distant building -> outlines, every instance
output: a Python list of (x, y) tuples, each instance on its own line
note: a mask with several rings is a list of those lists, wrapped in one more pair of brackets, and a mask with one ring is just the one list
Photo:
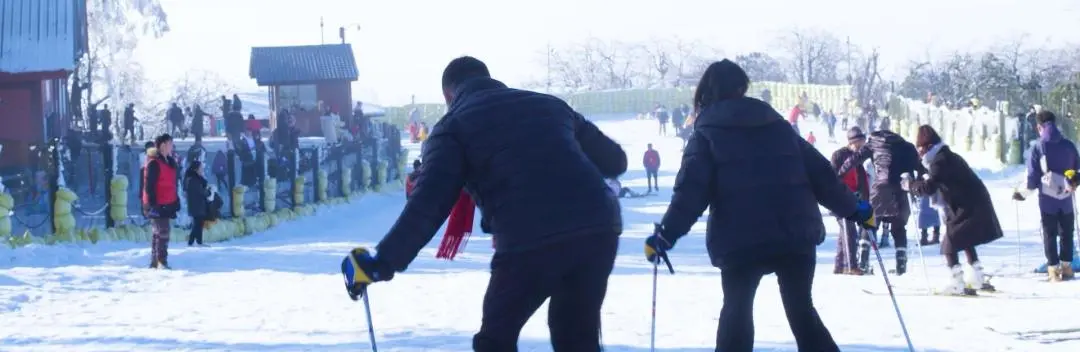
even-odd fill
[(347, 44), (272, 47), (252, 47), (249, 75), (260, 86), (269, 86), (270, 117), (272, 129), (277, 127), (277, 111), (283, 108), (288, 108), (297, 119), (297, 125), (303, 136), (321, 136), (321, 128), (319, 118), (322, 114), (319, 103), (329, 107), (340, 116), (347, 117), (351, 115), (353, 106), (351, 94), (351, 83), (358, 79), (358, 71), (351, 45)]
[(0, 144), (5, 145), (0, 155), (0, 167), (20, 166), (29, 163), (28, 146), (43, 143), (48, 139), (61, 136), (69, 118), (69, 105), (68, 78), (75, 69), (78, 59), (87, 49), (86, 0), (0, 0), (0, 122)]

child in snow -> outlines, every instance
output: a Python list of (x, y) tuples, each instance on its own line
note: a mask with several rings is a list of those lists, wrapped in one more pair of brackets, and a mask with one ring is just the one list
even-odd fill
[(811, 145), (815, 145), (816, 143), (816, 138), (811, 130), (808, 135), (807, 140)]
[(638, 198), (646, 196), (646, 194), (637, 193), (630, 189), (631, 188), (621, 186), (621, 182), (616, 179), (605, 179), (605, 181), (613, 193), (619, 198)]
[(415, 185), (416, 181), (421, 165), (420, 159), (416, 159), (413, 163), (413, 168), (411, 173), (407, 175), (406, 179), (405, 188), (405, 193), (407, 199), (409, 197)]
[[(940, 243), (940, 216), (937, 208), (932, 205), (940, 204), (940, 194), (936, 194), (929, 196), (916, 196), (918, 213), (917, 220), (917, 227), (921, 230), (920, 245), (930, 245)], [(930, 229), (932, 229), (932, 238), (928, 239)]]

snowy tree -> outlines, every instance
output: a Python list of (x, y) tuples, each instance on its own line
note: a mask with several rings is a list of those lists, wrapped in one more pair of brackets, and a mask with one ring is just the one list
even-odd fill
[(145, 80), (141, 65), (136, 64), (132, 55), (140, 40), (147, 36), (157, 38), (165, 34), (169, 29), (166, 13), (158, 0), (88, 0), (87, 5), (87, 24), (88, 50), (80, 60), (71, 80), (71, 111), (76, 120), (83, 118), (81, 111), (95, 109), (100, 104), (111, 99), (116, 107), (131, 102), (145, 104), (144, 84)]

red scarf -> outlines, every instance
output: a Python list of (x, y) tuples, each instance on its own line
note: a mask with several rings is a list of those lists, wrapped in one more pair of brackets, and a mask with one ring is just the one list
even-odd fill
[(437, 258), (452, 260), (459, 250), (463, 248), (473, 228), (475, 208), (475, 203), (467, 193), (462, 191), (457, 202), (452, 209), (449, 218), (443, 238), (436, 255)]

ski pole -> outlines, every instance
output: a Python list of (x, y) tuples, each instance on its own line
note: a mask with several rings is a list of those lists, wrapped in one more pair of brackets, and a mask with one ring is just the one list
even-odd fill
[(887, 270), (877, 245), (877, 237), (874, 231), (867, 231), (871, 239), (870, 243), (882, 271), (882, 276), (886, 284), (895, 312), (897, 316), (903, 333), (910, 352), (915, 352), (907, 329), (900, 310), (891, 284), (888, 277)]
[(922, 245), (921, 240), (916, 242), (916, 244), (919, 255), (923, 273), (924, 273), (924, 280), (925, 280), (928, 292), (932, 292), (932, 288), (931, 283), (929, 276)]
[(658, 258), (653, 262), (652, 291), (651, 329), (650, 336), (650, 351), (655, 352), (656, 323), (656, 311), (658, 274), (660, 258)]
[(369, 301), (368, 294), (366, 286), (362, 291), (362, 296), (363, 304), (365, 309), (369, 335), (369, 339), (371, 344), (372, 352), (378, 352), (377, 348), (375, 335)]
[(1022, 246), (1020, 236), (1020, 217), (1019, 202), (1014, 200), (1014, 207), (1016, 219), (1016, 236), (1017, 260), (1018, 274), (1022, 276), (1024, 272), (1022, 264)]

